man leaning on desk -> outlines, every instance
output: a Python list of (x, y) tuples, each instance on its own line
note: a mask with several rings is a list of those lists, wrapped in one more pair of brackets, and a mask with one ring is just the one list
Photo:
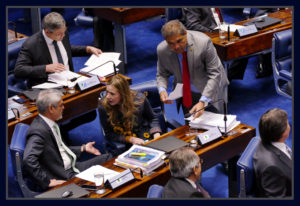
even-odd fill
[[(17, 78), (22, 78), (27, 79), (27, 87), (29, 89), (36, 85), (46, 82), (48, 79), (48, 74), (56, 72), (57, 73), (67, 70), (74, 71), (72, 59), (73, 56), (86, 56), (89, 54), (99, 55), (103, 52), (99, 49), (91, 46), (75, 46), (70, 44), (69, 36), (67, 30), (66, 23), (63, 17), (59, 13), (51, 12), (44, 17), (42, 25), (43, 25), (43, 30), (34, 34), (26, 40), (23, 44), (16, 62), (14, 73)], [(84, 123), (91, 121), (96, 118), (96, 112), (92, 111), (84, 115), (84, 117), (75, 118), (69, 123), (64, 125), (64, 131), (69, 131)]]
[[(157, 50), (158, 61), (157, 64), (157, 73), (156, 77), (161, 100), (162, 101), (167, 104), (174, 103), (168, 99), (167, 89), (169, 77), (174, 75), (173, 86), (174, 89), (177, 83), (183, 83), (183, 98), (180, 98), (177, 102), (177, 108), (179, 112), (179, 106), (182, 105), (184, 114), (196, 112), (194, 118), (198, 117), (205, 111), (196, 111), (200, 110), (207, 104), (220, 99), (226, 100), (226, 88), (229, 83), (225, 72), (221, 62), (218, 56), (215, 48), (211, 40), (206, 34), (196, 31), (186, 30), (185, 26), (178, 20), (173, 20), (166, 23), (162, 28), (161, 32), (165, 40), (158, 45)], [(222, 101), (218, 104), (214, 104), (209, 108), (214, 112), (222, 112)]]

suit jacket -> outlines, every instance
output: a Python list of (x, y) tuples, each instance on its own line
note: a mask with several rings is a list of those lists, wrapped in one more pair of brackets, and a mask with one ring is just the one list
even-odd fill
[[(154, 113), (150, 104), (147, 98), (145, 98), (145, 100), (136, 110), (135, 116), (136, 115), (134, 127), (132, 132), (136, 134), (138, 138), (146, 139), (148, 139), (144, 137), (144, 132), (149, 132), (147, 133), (153, 134), (158, 132), (161, 133), (160, 123), (158, 118), (156, 114)], [(125, 140), (125, 136), (126, 135), (115, 132), (113, 127), (112, 126), (108, 121), (108, 115), (106, 111), (102, 105), (98, 108), (100, 118), (100, 122), (104, 131), (107, 140), (120, 142), (124, 142)], [(119, 113), (119, 118), (122, 124), (122, 118), (123, 118), (121, 113)], [(140, 96), (143, 94), (139, 93), (138, 95)], [(119, 126), (122, 127), (123, 129), (123, 126)]]
[(203, 194), (194, 188), (188, 181), (183, 178), (179, 178), (171, 177), (170, 179), (164, 187), (162, 195), (163, 198), (192, 198), (190, 197), (197, 198), (202, 198), (203, 196)]
[[(187, 51), (187, 56), (190, 78), (193, 84), (199, 90), (201, 94), (209, 98), (213, 101), (220, 99), (227, 100), (226, 93), (226, 89), (229, 83), (225, 71), (214, 46), (210, 38), (202, 32), (187, 30), (187, 38), (188, 42)], [(169, 49), (166, 41), (162, 41), (157, 48), (157, 54), (158, 58), (156, 79), (157, 79), (158, 88), (163, 87), (166, 89), (168, 85), (170, 76), (174, 75), (173, 86), (174, 89), (177, 83), (182, 83), (182, 74), (179, 60), (177, 54)], [(213, 105), (221, 112), (223, 111), (222, 102), (221, 103)]]
[[(27, 87), (30, 88), (35, 85), (43, 83), (47, 81), (48, 77), (48, 73), (46, 73), (46, 64), (53, 64), (52, 59), (45, 39), (41, 31), (36, 33), (27, 39), (23, 44), (19, 53), (16, 63), (14, 71), (16, 78), (22, 78), (27, 79)], [(72, 56), (82, 56), (87, 55), (85, 46), (71, 46), (69, 39), (68, 32), (66, 32), (65, 36), (62, 42), (66, 50), (68, 57), (68, 61), (70, 70), (74, 71), (72, 59)]]
[(211, 8), (183, 8), (182, 10), (183, 12), (182, 21), (188, 30), (193, 30), (203, 32), (212, 32), (217, 26), (217, 24), (213, 16), (213, 12), (212, 14)]
[[(45, 121), (39, 116), (37, 116), (32, 123), (28, 131), (27, 136), (26, 148), (25, 149), (23, 159), (24, 168), (28, 175), (32, 178), (44, 189), (48, 188), (51, 179), (55, 179), (66, 180), (71, 178), (75, 173), (64, 169), (64, 165), (63, 160), (60, 154), (55, 137), (53, 134), (51, 129)], [(78, 159), (82, 151), (80, 146), (72, 146), (74, 147), (69, 147), (76, 155)]]
[(259, 197), (286, 197), (291, 196), (291, 189), (292, 167), (292, 160), (285, 154), (280, 150), (272, 145), (265, 145), (260, 142), (253, 157), (253, 161), (256, 178), (257, 191), (256, 195)]

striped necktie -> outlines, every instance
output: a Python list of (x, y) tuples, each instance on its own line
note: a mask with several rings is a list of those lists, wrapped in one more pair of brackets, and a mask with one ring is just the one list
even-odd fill
[(57, 124), (54, 124), (54, 127), (58, 137), (59, 144), (61, 144), (61, 145), (65, 150), (71, 158), (72, 159), (71, 164), (73, 171), (77, 172), (75, 173), (80, 173), (80, 171), (75, 167), (76, 159), (76, 155), (66, 146), (62, 140), (60, 130)]
[(53, 43), (57, 57), (59, 63), (64, 64), (62, 56), (58, 46), (57, 41), (53, 40)]

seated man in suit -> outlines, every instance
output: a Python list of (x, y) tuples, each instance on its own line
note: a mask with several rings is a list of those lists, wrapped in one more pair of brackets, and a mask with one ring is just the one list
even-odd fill
[(256, 195), (259, 197), (290, 197), (292, 188), (291, 184), (292, 172), (292, 152), (290, 148), (285, 144), (285, 140), (289, 137), (290, 129), (286, 111), (279, 109), (275, 108), (268, 111), (261, 116), (259, 123), (259, 132), (261, 137), (261, 141), (257, 148), (255, 153), (253, 157), (253, 161), (256, 178), (257, 191)]
[[(27, 87), (30, 88), (35, 85), (43, 83), (48, 80), (48, 74), (56, 72), (57, 74), (65, 70), (74, 71), (72, 59), (73, 56), (82, 56), (92, 54), (98, 55), (102, 53), (100, 49), (90, 46), (76, 46), (70, 45), (70, 43), (65, 20), (59, 13), (52, 12), (43, 17), (43, 30), (29, 37), (23, 44), (16, 62), (14, 73), (17, 78), (22, 78), (27, 79)], [(66, 131), (71, 130), (84, 123), (90, 122), (96, 118), (96, 110), (74, 119), (69, 123), (64, 125)]]
[[(103, 163), (112, 157), (108, 154), (102, 154), (93, 146), (96, 142), (89, 142), (80, 146), (74, 146), (70, 147), (66, 146), (62, 138), (58, 127), (56, 121), (62, 118), (62, 115), (64, 107), (62, 99), (62, 93), (56, 90), (51, 89), (49, 90), (45, 90), (39, 93), (36, 103), (39, 113), (39, 115), (35, 118), (30, 127), (27, 134), (27, 141), (23, 159), (24, 169), (28, 174), (42, 189), (46, 189), (49, 187), (53, 187), (60, 184), (73, 177), (78, 173), (94, 165)], [(85, 161), (79, 162), (77, 160), (82, 152), (88, 152), (97, 156)]]
[[(192, 117), (197, 118), (205, 112), (201, 109), (211, 102), (216, 101), (220, 99), (227, 100), (226, 89), (229, 83), (225, 71), (214, 46), (210, 38), (204, 33), (196, 31), (186, 30), (185, 26), (178, 20), (173, 20), (168, 22), (162, 27), (161, 32), (165, 40), (160, 43), (157, 48), (157, 54), (158, 58), (157, 67), (157, 72), (156, 77), (161, 101), (167, 104), (174, 103), (168, 99), (167, 89), (170, 76), (174, 75), (173, 86), (174, 89), (177, 83), (183, 83), (183, 98), (177, 99), (177, 106), (178, 112), (181, 104), (183, 109), (184, 114), (196, 112)], [(213, 104), (209, 109), (215, 112), (222, 112), (223, 106), (222, 102), (220, 100), (217, 104)]]
[[(217, 8), (183, 8), (182, 11), (183, 15), (182, 16), (182, 21), (184, 25), (185, 25), (187, 29), (192, 30), (203, 32), (213, 32), (218, 30), (219, 29), (219, 25), (223, 22), (223, 17), (221, 11), (221, 9)], [(243, 79), (243, 78), (248, 61), (248, 58), (244, 58), (242, 59), (233, 61), (230, 66), (228, 70), (228, 78), (231, 82), (232, 79)]]
[(176, 150), (172, 152), (169, 158), (169, 163), (171, 175), (172, 176), (165, 186), (162, 195), (163, 198), (191, 198), (189, 197), (196, 198), (200, 198), (204, 197), (206, 198), (210, 198), (210, 196), (206, 190), (200, 185), (201, 175), (201, 164), (199, 156), (192, 150), (186, 147), (181, 148)]

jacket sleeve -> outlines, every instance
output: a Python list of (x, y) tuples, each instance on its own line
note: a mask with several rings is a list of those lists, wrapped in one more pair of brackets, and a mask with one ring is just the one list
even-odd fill
[(152, 108), (147, 98), (146, 97), (144, 102), (143, 109), (143, 118), (148, 119), (150, 124), (150, 134), (153, 134), (158, 132), (160, 133), (162, 132), (160, 126), (159, 117), (158, 119), (158, 114), (155, 113)]
[(50, 179), (47, 176), (47, 175), (46, 171), (44, 171), (39, 162), (39, 157), (42, 153), (44, 150), (45, 144), (44, 139), (37, 135), (33, 135), (27, 140), (25, 151), (24, 150), (23, 162), (25, 170), (30, 174), (33, 179), (35, 179), (42, 188), (46, 189), (50, 183)]
[(98, 108), (100, 123), (104, 132), (104, 136), (105, 135), (107, 140), (110, 141), (122, 142), (123, 144), (125, 141), (125, 137), (126, 136), (115, 133), (111, 125), (108, 121), (108, 116), (103, 106), (101, 104), (99, 108)]
[(186, 28), (189, 30), (191, 30), (203, 32), (212, 32), (213, 30), (203, 25), (202, 19), (204, 19), (203, 14), (204, 13), (200, 10), (202, 9), (190, 8), (183, 8), (183, 14)]

